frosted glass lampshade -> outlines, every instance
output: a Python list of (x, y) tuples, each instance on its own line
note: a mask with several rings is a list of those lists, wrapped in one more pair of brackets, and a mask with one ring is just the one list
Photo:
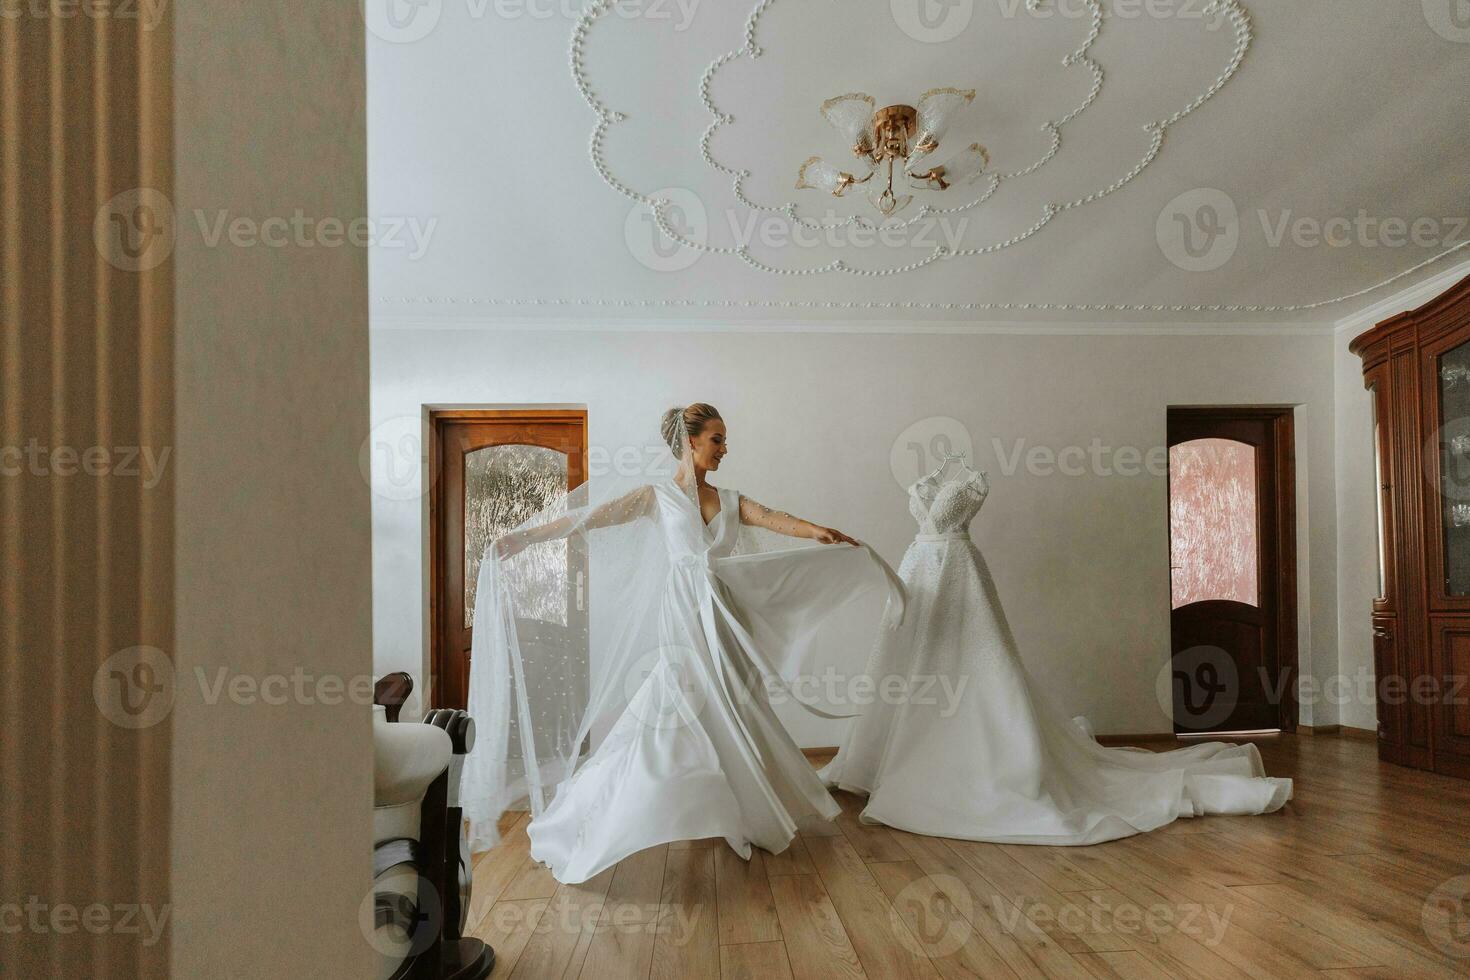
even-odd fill
[(973, 143), (954, 157), (947, 161), (938, 169), (943, 179), (951, 185), (963, 185), (972, 183), (984, 173), (990, 162), (990, 156), (985, 147), (978, 143)]
[(920, 98), (916, 107), (918, 120), (915, 141), (915, 147), (928, 147), (939, 143), (954, 118), (974, 100), (975, 90), (963, 90), (952, 88), (939, 88), (927, 91)]
[(911, 186), (922, 189), (942, 190), (949, 186), (970, 184), (983, 174), (990, 161), (988, 151), (980, 144), (974, 143), (942, 165), (936, 165), (935, 157), (939, 155), (934, 153), (911, 158), (905, 173)]
[(863, 93), (851, 93), (827, 100), (820, 109), (825, 119), (841, 134), (847, 145), (857, 156), (870, 154), (874, 145), (873, 126), (874, 98)]
[(815, 156), (808, 159), (800, 168), (796, 185), (797, 189), (815, 189), (839, 196), (853, 182), (841, 170)]

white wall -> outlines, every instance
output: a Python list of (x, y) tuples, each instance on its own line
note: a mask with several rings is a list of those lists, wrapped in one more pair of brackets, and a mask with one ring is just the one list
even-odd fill
[[(1029, 668), (1066, 709), (1091, 716), (1101, 734), (1169, 731), (1171, 722), (1155, 696), (1155, 680), (1170, 656), (1166, 484), (1162, 475), (1070, 475), (1004, 469), (992, 441), (1008, 456), (1015, 448), (1132, 447), (1143, 453), (1166, 444), (1166, 406), (1192, 404), (1296, 404), (1298, 409), (1300, 653), (1303, 670), (1326, 677), (1337, 671), (1337, 572), (1332, 336), (1319, 330), (1200, 335), (1195, 328), (1055, 334), (1037, 332), (878, 334), (872, 333), (410, 329), (397, 326), (373, 331), (373, 420), (377, 432), (391, 434), (416, 425), (424, 404), (585, 403), (594, 447), (657, 445), (657, 416), (670, 404), (706, 399), (721, 408), (731, 431), (731, 453), (716, 482), (865, 538), (896, 564), (914, 531), (902, 491), (889, 466), (895, 440), (911, 426), (934, 432), (927, 419), (944, 415), (961, 421), (973, 438), (976, 459), (992, 476), (993, 492), (975, 526)], [(404, 668), (421, 679), (426, 663), (423, 500), (376, 483), (373, 503), (375, 664), (379, 672)], [(783, 716), (803, 745), (829, 745), (839, 740), (841, 723), (811, 721), (788, 712)], [(1335, 722), (1304, 707), (1303, 723)]]
[(1371, 397), (1364, 387), (1361, 360), (1347, 350), (1354, 337), (1400, 312), (1421, 306), (1470, 274), (1470, 263), (1462, 263), (1421, 284), (1340, 321), (1333, 342), (1334, 387), (1336, 391), (1335, 436), (1337, 460), (1339, 549), (1338, 561), (1339, 671), (1344, 683), (1340, 724), (1376, 731), (1376, 704), (1371, 686), (1365, 687), (1362, 679), (1374, 677), (1371, 625), (1371, 602), (1378, 592), (1377, 575), (1378, 558), (1375, 501), (1377, 477), (1374, 471)]

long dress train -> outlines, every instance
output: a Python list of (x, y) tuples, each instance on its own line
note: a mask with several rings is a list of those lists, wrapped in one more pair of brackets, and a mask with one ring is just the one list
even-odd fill
[(903, 630), (880, 636), (867, 671), (876, 679), (905, 677), (906, 697), (882, 699), (855, 721), (837, 756), (822, 773), (829, 784), (869, 795), (862, 819), (922, 834), (995, 842), (1059, 845), (1090, 844), (1154, 830), (1182, 816), (1263, 813), (1281, 808), (1293, 793), (1291, 780), (1266, 777), (1258, 750), (1251, 744), (1204, 743), (1162, 753), (1100, 746), (1081, 719), (1070, 719), (1048, 703), (1023, 666), (986, 563), (969, 537), (969, 526), (988, 492), (981, 474), (945, 483), (925, 478), (909, 489), (910, 510), (920, 529), (898, 569), (910, 599)]

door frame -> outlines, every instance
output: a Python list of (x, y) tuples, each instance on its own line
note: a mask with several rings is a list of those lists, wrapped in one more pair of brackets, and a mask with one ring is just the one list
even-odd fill
[(562, 404), (512, 405), (465, 407), (445, 407), (425, 406), (428, 450), (428, 519), (426, 523), (428, 542), (425, 577), (427, 586), (428, 662), (429, 671), (423, 703), (428, 708), (442, 708), (446, 651), (444, 640), (447, 595), (444, 580), (443, 542), (445, 517), (440, 499), (443, 488), (444, 462), (443, 432), (446, 424), (460, 421), (481, 422), (507, 420), (527, 422), (580, 422), (582, 435), (581, 453), (585, 463), (588, 459), (588, 411), (586, 407)]
[[(1268, 550), (1262, 541), (1262, 563), (1267, 569), (1274, 563), (1276, 576), (1262, 576), (1263, 595), (1269, 578), (1274, 580), (1274, 597), (1278, 611), (1275, 637), (1282, 695), (1278, 710), (1280, 730), (1284, 732), (1297, 732), (1300, 720), (1297, 686), (1299, 673), (1298, 620), (1300, 613), (1298, 602), (1297, 492), (1295, 440), (1295, 405), (1219, 405), (1214, 406), (1168, 406), (1166, 426), (1166, 459), (1170, 441), (1167, 434), (1167, 423), (1175, 420), (1208, 421), (1263, 421), (1271, 424), (1274, 455), (1271, 462), (1276, 472), (1274, 510), (1276, 518), (1273, 536), (1275, 547)], [(1165, 486), (1166, 538), (1166, 557), (1172, 566), (1172, 523), (1169, 517), (1170, 496), (1169, 479), (1166, 474)], [(1173, 657), (1172, 620), (1171, 616), (1170, 661)], [(1172, 606), (1172, 568), (1169, 600)]]

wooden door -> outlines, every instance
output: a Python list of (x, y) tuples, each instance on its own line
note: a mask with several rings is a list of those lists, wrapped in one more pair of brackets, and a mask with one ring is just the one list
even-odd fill
[(1289, 408), (1231, 408), (1170, 409), (1168, 420), (1171, 583), (1172, 698), (1176, 733), (1295, 730), (1296, 637), (1293, 413)]
[[(580, 485), (587, 477), (587, 415), (583, 409), (454, 410), (431, 411), (431, 468), (435, 486), (431, 501), (431, 661), (433, 676), (429, 703), (435, 707), (466, 708), (470, 667), (474, 592), (485, 545), (500, 533), (528, 519), (559, 495)], [(585, 616), (586, 567), (577, 549), (566, 553), (564, 622), (556, 625), (569, 629), (581, 629)]]

